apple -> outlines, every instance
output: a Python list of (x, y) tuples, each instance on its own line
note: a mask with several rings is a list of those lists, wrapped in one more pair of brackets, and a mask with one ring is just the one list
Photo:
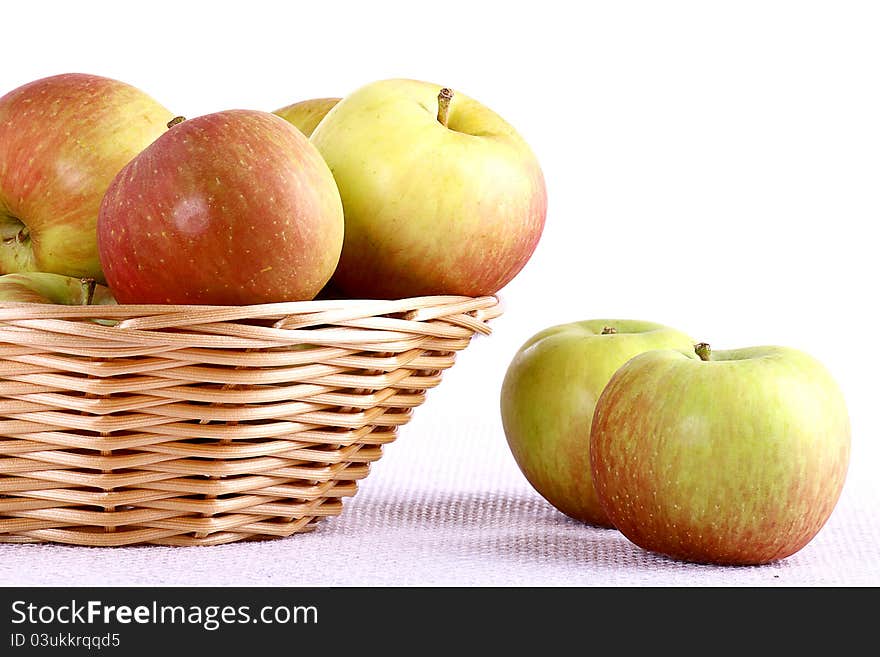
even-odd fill
[(338, 288), (353, 297), (394, 298), (439, 294), (492, 295), (514, 278), (530, 258), (543, 232), (547, 203), (543, 173), (532, 150), (520, 135), (497, 114), (468, 96), (434, 84), (415, 80), (391, 79), (371, 83), (344, 97), (318, 125), (310, 139), (325, 158), (337, 182), (345, 211), (346, 230), (343, 251), (333, 280)]
[(317, 98), (297, 102), (275, 110), (272, 112), (288, 121), (303, 133), (306, 137), (310, 137), (316, 127), (331, 109), (339, 102), (340, 98)]
[(61, 304), (68, 305), (113, 305), (115, 301), (107, 287), (96, 283), (94, 279), (70, 277), (53, 273), (37, 272), (23, 272), (0, 275), (0, 302)]
[(70, 73), (35, 80), (0, 97), (0, 273), (39, 271), (104, 280), (97, 249), (96, 223), (100, 202), (111, 181), (124, 165), (166, 130), (166, 125), (173, 114), (144, 92), (123, 82), (94, 75)]
[(788, 557), (801, 549), (816, 535), (832, 513), (844, 484), (850, 453), (850, 426), (844, 396), (827, 370), (817, 360), (796, 349), (773, 346), (714, 352), (702, 343), (694, 351), (657, 350), (635, 356), (616, 372), (597, 402), (590, 441), (592, 475), (600, 503), (614, 525), (637, 546), (680, 560), (720, 564), (762, 564)]
[(314, 146), (291, 124), (271, 113), (253, 110), (226, 110), (179, 122), (131, 161), (112, 182), (101, 205), (97, 227), (100, 258), (109, 286), (120, 303), (150, 303), (236, 305), (313, 299), (332, 275), (342, 246), (344, 224), (342, 206), (332, 174)]
[(692, 349), (693, 341), (687, 334), (660, 324), (635, 320), (598, 319), (562, 324), (548, 328), (534, 335), (521, 346), (508, 366), (501, 389), (500, 402), (502, 422), (508, 445), (519, 468), (534, 489), (561, 512), (575, 519), (598, 526), (613, 526), (598, 501), (592, 481), (590, 465), (590, 429), (596, 401), (616, 370), (633, 356), (651, 349)]

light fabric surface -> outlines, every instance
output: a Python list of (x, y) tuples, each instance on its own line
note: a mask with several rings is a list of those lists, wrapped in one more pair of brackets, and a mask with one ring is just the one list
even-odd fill
[(680, 563), (640, 550), (615, 531), (592, 528), (565, 518), (533, 491), (514, 464), (493, 408), (480, 417), (450, 414), (452, 394), (442, 395), (440, 386), (390, 446), (339, 517), (323, 521), (314, 532), (280, 540), (202, 548), (141, 547), (107, 549), (44, 545), (0, 545), (0, 582), (4, 585), (204, 586), (208, 585), (325, 586), (445, 585), (556, 586), (843, 586), (880, 585), (880, 497), (869, 462), (854, 459), (841, 500), (828, 523), (807, 547), (786, 560), (763, 567), (717, 567)]

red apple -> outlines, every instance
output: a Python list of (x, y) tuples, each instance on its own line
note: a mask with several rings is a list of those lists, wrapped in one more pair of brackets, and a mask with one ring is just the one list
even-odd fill
[(343, 235), (342, 205), (332, 174), (316, 149), (298, 129), (280, 117), (258, 110), (227, 110), (180, 122), (133, 159), (115, 178), (102, 202), (98, 223), (98, 239), (101, 262), (112, 291), (120, 303), (155, 303), (233, 305), (313, 299), (332, 275), (341, 250)]
[(69, 73), (41, 79), (26, 84), (0, 97), (0, 273), (39, 271), (104, 280), (99, 261), (95, 229), (100, 202), (109, 184), (124, 165), (165, 131), (172, 113), (139, 89), (119, 81), (92, 75)]

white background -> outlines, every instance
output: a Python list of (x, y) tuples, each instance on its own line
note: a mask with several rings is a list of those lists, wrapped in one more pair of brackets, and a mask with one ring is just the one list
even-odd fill
[[(229, 565), (226, 576), (249, 572), (250, 583), (602, 583), (764, 583), (766, 571), (686, 568), (635, 556), (625, 542), (563, 520), (526, 485), (509, 455), (497, 413), (500, 381), (516, 348), (531, 334), (551, 324), (587, 318), (628, 317), (668, 323), (720, 348), (776, 343), (807, 350), (826, 364), (841, 384), (850, 407), (853, 430), (852, 467), (841, 503), (821, 535), (787, 566), (789, 583), (880, 583), (876, 549), (854, 553), (853, 542), (878, 535), (877, 438), (877, 223), (880, 216), (880, 12), (872, 2), (456, 2), (154, 2), (16, 2), (5, 8), (0, 94), (37, 77), (72, 71), (101, 74), (133, 83), (185, 117), (236, 107), (271, 110), (308, 97), (343, 95), (368, 82), (389, 77), (412, 77), (451, 86), (480, 100), (516, 126), (540, 158), (548, 185), (549, 210), (545, 232), (532, 261), (502, 293), (506, 309), (492, 336), (474, 342), (387, 452), (347, 511), (317, 532), (260, 547), (230, 546), (211, 552), (140, 550), (108, 552), (4, 546), (2, 564), (27, 560), (28, 568), (0, 575), (8, 583), (127, 583), (150, 571), (153, 583), (206, 583), (210, 576), (192, 575), (206, 559)], [(462, 548), (461, 536), (503, 528), (507, 503), (516, 507), (509, 522), (534, 526), (524, 543), (538, 552), (528, 557), (518, 554), (516, 536), (502, 535), (504, 560), (485, 548), (487, 539)], [(274, 579), (247, 565), (274, 550), (306, 560), (313, 571), (291, 570)], [(629, 569), (595, 568), (582, 550), (608, 540), (637, 565)], [(386, 532), (364, 536), (383, 502), (410, 495), (422, 514), (403, 523), (400, 509), (379, 518)], [(430, 559), (412, 551), (414, 542), (424, 546)], [(451, 499), (464, 516), (449, 515)], [(370, 559), (399, 563), (386, 569)]]

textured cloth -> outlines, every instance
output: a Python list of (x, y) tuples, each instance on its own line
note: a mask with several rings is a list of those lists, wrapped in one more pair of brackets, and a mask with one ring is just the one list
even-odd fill
[(566, 518), (542, 499), (523, 478), (512, 459), (497, 417), (490, 413), (481, 418), (448, 415), (449, 401), (432, 395), (374, 466), (355, 497), (346, 501), (341, 516), (321, 521), (313, 532), (278, 540), (194, 548), (142, 547), (114, 548), (0, 544), (0, 581), (3, 585), (218, 586), (507, 585), (591, 586), (596, 585), (849, 586), (880, 585), (880, 496), (867, 461), (854, 460), (841, 498), (829, 522), (803, 550), (785, 560), (762, 567), (717, 567), (677, 562), (639, 549), (617, 531), (593, 528)]

